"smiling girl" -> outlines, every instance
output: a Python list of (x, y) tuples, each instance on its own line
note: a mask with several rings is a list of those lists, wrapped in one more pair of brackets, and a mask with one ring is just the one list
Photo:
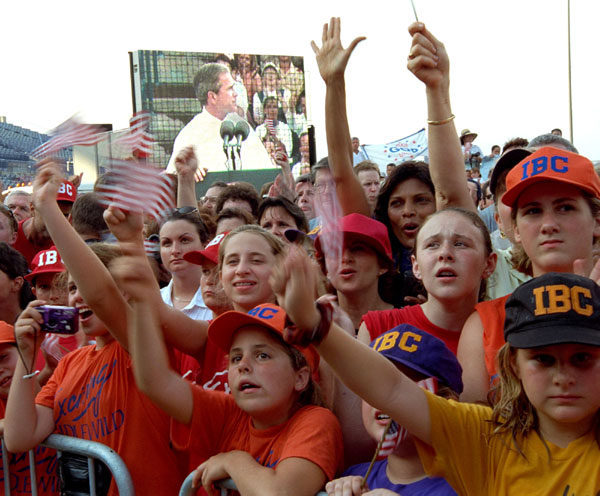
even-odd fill
[[(223, 351), (229, 353), (229, 382), (232, 394), (228, 395), (189, 384), (169, 368), (168, 358), (157, 321), (156, 313), (145, 296), (147, 286), (135, 269), (135, 260), (121, 260), (115, 271), (128, 281), (127, 291), (134, 301), (134, 313), (130, 321), (130, 333), (134, 359), (134, 369), (139, 387), (159, 406), (173, 418), (172, 441), (177, 448), (189, 451), (191, 455), (191, 467), (197, 467), (194, 484), (203, 486), (209, 494), (216, 494), (213, 483), (218, 480), (231, 477), (242, 495), (277, 493), (313, 496), (340, 467), (342, 453), (340, 428), (334, 414), (319, 406), (312, 376), (319, 364), (313, 349), (288, 346), (281, 339), (288, 322), (284, 311), (273, 303), (259, 305), (248, 312), (230, 311), (216, 318), (210, 325), (209, 338)], [(234, 289), (237, 306), (247, 303), (250, 295), (261, 295), (262, 272), (269, 261), (270, 248), (259, 234), (239, 233), (222, 245), (223, 280)]]
[[(23, 359), (18, 361), (13, 379), (5, 416), (5, 441), (10, 451), (25, 451), (33, 448), (54, 432), (104, 443), (119, 454), (129, 470), (136, 492), (140, 494), (168, 494), (184, 479), (169, 443), (169, 420), (167, 415), (152, 404), (135, 385), (128, 348), (126, 319), (128, 304), (105, 266), (121, 254), (117, 247), (99, 243), (89, 248), (65, 219), (56, 201), (56, 194), (61, 181), (61, 172), (58, 165), (49, 161), (40, 162), (34, 185), (34, 202), (68, 270), (68, 305), (78, 308), (80, 330), (96, 343), (73, 351), (61, 359), (53, 375), (38, 395), (31, 363), (37, 353), (44, 334), (41, 327), (43, 319), (35, 307), (45, 303), (39, 300), (31, 303), (20, 316), (15, 326), (15, 334)], [(111, 484), (109, 495), (117, 494), (116, 487)], [(150, 289), (156, 287), (156, 279), (151, 279)], [(140, 245), (142, 221), (139, 215)], [(153, 466), (152, 472), (147, 470), (148, 462)], [(145, 458), (140, 462), (140, 452)]]

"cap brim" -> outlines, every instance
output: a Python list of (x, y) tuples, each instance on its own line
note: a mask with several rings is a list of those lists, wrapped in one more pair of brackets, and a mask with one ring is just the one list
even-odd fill
[(184, 260), (197, 265), (203, 265), (208, 262), (212, 264), (217, 265), (218, 261), (213, 259), (205, 254), (203, 249), (202, 251), (192, 251), (187, 253), (183, 255)]
[(54, 269), (49, 267), (44, 269), (34, 271), (24, 276), (24, 279), (31, 283), (32, 280), (39, 275), (52, 273), (56, 274), (64, 272), (66, 268), (61, 269), (63, 270)]
[(232, 310), (223, 313), (210, 323), (208, 330), (208, 338), (216, 344), (221, 349), (227, 353), (229, 352), (235, 333), (242, 327), (250, 325), (255, 325), (269, 330), (279, 336), (282, 336), (281, 332), (276, 328), (267, 324), (266, 320), (257, 318), (251, 315)]
[(570, 343), (596, 346), (600, 346), (600, 329), (575, 326), (567, 324), (564, 327), (560, 326), (555, 327), (538, 325), (532, 328), (510, 333), (506, 338), (507, 342), (512, 346), (516, 348), (535, 348), (539, 347)]
[[(380, 256), (389, 263), (393, 265), (393, 259), (386, 252), (384, 246), (379, 243), (380, 242), (375, 241), (373, 237), (367, 235), (362, 232), (358, 232), (352, 231), (346, 230), (348, 231), (340, 231), (343, 233), (344, 237), (349, 236), (359, 240), (369, 246)], [(324, 230), (319, 233), (319, 235), (315, 241), (315, 248), (318, 256), (323, 257), (323, 253), (321, 247), (320, 237), (329, 232)]]
[(521, 161), (533, 152), (523, 148), (517, 148), (507, 152), (499, 158), (494, 167), (492, 173), (490, 180), (490, 189), (493, 195), (496, 196), (496, 192), (500, 176), (505, 172), (508, 172)]
[(598, 196), (598, 192), (592, 188), (585, 185), (578, 181), (549, 176), (540, 175), (527, 178), (516, 185), (506, 192), (502, 199), (502, 203), (510, 207), (514, 207), (520, 195), (524, 190), (537, 183), (546, 182), (553, 182), (572, 185), (578, 189), (586, 191), (596, 198)]

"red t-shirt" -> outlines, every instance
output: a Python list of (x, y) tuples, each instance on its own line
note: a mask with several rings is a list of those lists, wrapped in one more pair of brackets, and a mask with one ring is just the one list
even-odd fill
[(186, 374), (186, 379), (201, 386), (206, 389), (211, 390), (223, 391), (230, 394), (230, 389), (228, 383), (228, 366), (227, 353), (213, 343), (211, 340), (207, 339), (201, 356), (200, 361), (193, 357), (178, 350), (174, 349), (175, 363), (174, 367), (182, 376)]
[[(38, 446), (34, 449), (36, 464), (37, 488), (39, 496), (58, 496), (60, 493), (60, 482), (57, 471), (56, 453), (54, 449)], [(32, 494), (30, 473), (29, 466), (29, 452), (13, 454), (9, 452), (10, 492), (11, 496), (23, 496)], [(4, 495), (4, 466), (2, 458), (2, 453), (0, 451), (0, 495)], [(5, 400), (0, 399), (0, 418), (5, 418)]]
[(234, 450), (242, 450), (248, 452), (261, 465), (273, 468), (284, 459), (294, 457), (304, 458), (314, 463), (322, 469), (328, 480), (333, 479), (342, 468), (343, 456), (342, 434), (338, 420), (332, 412), (324, 408), (315, 406), (306, 406), (297, 411), (288, 421), (283, 424), (260, 430), (253, 427), (251, 417), (237, 406), (232, 396), (218, 391), (208, 391), (196, 385), (190, 384), (194, 398), (194, 407), (192, 420), (189, 426), (172, 420), (171, 436), (175, 449), (190, 450), (190, 472), (210, 456)]
[[(149, 400), (135, 385), (130, 355), (114, 340), (99, 350), (93, 345), (75, 350), (61, 359), (54, 373), (36, 398), (36, 403), (53, 409), (57, 433), (100, 442), (110, 447), (120, 455), (130, 472), (136, 493), (142, 495), (162, 495), (177, 494), (185, 475), (184, 467), (178, 466), (176, 456), (169, 444), (169, 417)], [(113, 483), (109, 495), (117, 495), (117, 490)]]
[(23, 229), (23, 224), (29, 219), (21, 220), (18, 225), (17, 237), (12, 246), (24, 256), (30, 266), (35, 255), (40, 251), (50, 248), (53, 244), (52, 240), (48, 238), (47, 242), (42, 245), (35, 245), (28, 240)]
[(456, 356), (460, 332), (444, 329), (433, 324), (425, 315), (420, 305), (413, 305), (397, 309), (374, 311), (367, 312), (362, 319), (369, 331), (371, 341), (387, 331), (401, 324), (409, 324), (417, 328), (429, 333), (443, 341)]

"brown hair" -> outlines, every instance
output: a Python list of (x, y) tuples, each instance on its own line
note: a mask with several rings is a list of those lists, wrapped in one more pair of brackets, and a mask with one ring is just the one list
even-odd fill
[[(515, 243), (513, 246), (511, 258), (511, 263), (515, 269), (525, 274), (533, 277), (533, 271), (531, 259), (525, 251), (521, 243)], [(600, 199), (597, 198), (582, 190), (582, 194), (590, 209), (592, 217), (596, 218), (600, 216)], [(518, 210), (515, 203), (511, 211), (511, 218), (514, 226), (516, 226), (516, 221)], [(593, 244), (597, 241), (597, 237), (594, 235), (592, 246), (589, 247), (591, 251)]]
[(378, 166), (374, 162), (370, 161), (364, 161), (357, 164), (354, 168), (354, 173), (358, 176), (359, 173), (365, 171), (369, 171), (371, 170), (376, 172), (380, 177), (380, 170)]

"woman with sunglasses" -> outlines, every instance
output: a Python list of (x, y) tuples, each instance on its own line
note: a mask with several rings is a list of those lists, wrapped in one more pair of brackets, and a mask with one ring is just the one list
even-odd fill
[(191, 251), (202, 250), (209, 237), (207, 230), (196, 208), (192, 207), (182, 207), (172, 211), (170, 215), (163, 220), (159, 231), (160, 255), (164, 267), (171, 275), (171, 281), (167, 286), (161, 289), (161, 296), (165, 303), (183, 312), (190, 317), (197, 320), (207, 320), (211, 318), (212, 313), (203, 302), (200, 287), (201, 267), (184, 260), (184, 255)]

